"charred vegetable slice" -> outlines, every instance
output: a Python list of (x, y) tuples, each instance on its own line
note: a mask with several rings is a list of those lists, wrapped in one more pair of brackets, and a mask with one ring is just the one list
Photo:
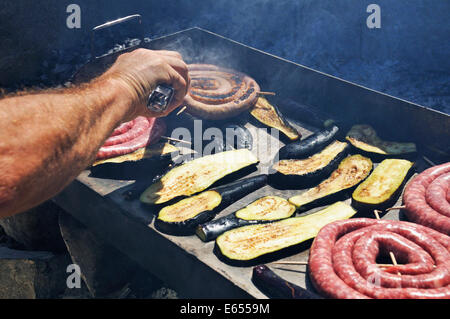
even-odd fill
[(282, 160), (272, 166), (270, 178), (270, 183), (276, 186), (283, 187), (288, 187), (301, 188), (308, 185), (317, 183), (319, 181), (327, 177), (332, 171), (336, 169), (340, 162), (347, 155), (348, 144), (344, 142), (335, 141), (320, 152), (306, 159), (296, 159)]
[(293, 141), (301, 138), (300, 133), (288, 122), (275, 105), (271, 104), (268, 100), (262, 97), (259, 97), (255, 105), (250, 112), (253, 117), (260, 122), (265, 125), (276, 129), (285, 135), (289, 140)]
[(252, 277), (252, 281), (255, 285), (257, 287), (270, 298), (281, 299), (323, 299), (320, 296), (310, 291), (285, 280), (276, 274), (270, 269), (265, 265), (258, 265), (253, 268)]
[(265, 259), (271, 260), (275, 258), (280, 258), (298, 251), (299, 248), (305, 248), (302, 244), (315, 237), (321, 228), (330, 223), (339, 220), (351, 218), (356, 212), (352, 207), (342, 202), (338, 202), (318, 212), (304, 216), (294, 217), (271, 223), (245, 226), (230, 230), (219, 236), (216, 240), (215, 253), (225, 262), (237, 265), (245, 265), (259, 263)]
[(224, 232), (231, 229), (247, 225), (271, 222), (291, 217), (295, 212), (295, 206), (289, 203), (286, 199), (276, 196), (265, 196), (255, 201), (234, 213), (198, 226), (196, 233), (201, 240), (206, 241), (214, 240), (218, 236)]
[(371, 126), (367, 125), (356, 125), (351, 128), (347, 135), (346, 139), (356, 148), (368, 153), (372, 153), (384, 155), (388, 156), (393, 155), (411, 154), (417, 152), (415, 143), (401, 143), (397, 142), (385, 141), (379, 138), (375, 130)]
[(289, 198), (289, 202), (299, 208), (307, 205), (323, 203), (323, 200), (329, 200), (334, 199), (355, 186), (365, 179), (369, 175), (372, 170), (373, 165), (371, 159), (358, 155), (353, 155), (342, 160), (337, 169), (333, 172), (329, 178), (325, 180), (317, 186), (306, 191), (299, 195)]
[(286, 145), (282, 147), (279, 151), (278, 155), (278, 159), (300, 159), (305, 158), (314, 154), (320, 151), (332, 142), (334, 141), (339, 129), (336, 125), (331, 125), (331, 126), (319, 132), (315, 133), (300, 141), (294, 142)]
[(316, 107), (312, 107), (298, 102), (294, 100), (287, 98), (283, 98), (280, 102), (286, 109), (295, 110), (290, 116), (291, 118), (296, 119), (301, 122), (307, 123), (315, 127), (324, 127), (330, 120), (336, 122), (331, 119), (330, 115)]
[(369, 177), (355, 189), (352, 195), (352, 202), (354, 206), (360, 209), (382, 209), (387, 207), (396, 200), (402, 185), (405, 181), (413, 166), (413, 162), (401, 159), (385, 159), (377, 166)]
[(92, 176), (101, 178), (122, 179), (126, 180), (137, 179), (144, 177), (154, 176), (159, 174), (167, 168), (179, 154), (179, 149), (172, 145), (163, 143), (139, 149), (132, 153), (108, 159), (96, 161), (90, 169), (92, 174)]
[(178, 148), (170, 144), (166, 143), (161, 143), (157, 144), (147, 147), (141, 148), (132, 153), (115, 157), (97, 161), (92, 164), (93, 167), (110, 163), (113, 164), (118, 164), (128, 162), (136, 162), (145, 159), (157, 157), (160, 157), (164, 155), (174, 155), (178, 154), (179, 150)]
[(239, 149), (206, 156), (196, 159), (176, 167), (172, 169), (144, 191), (140, 198), (141, 202), (148, 204), (161, 204), (181, 196), (189, 196), (202, 191), (206, 189), (215, 182), (232, 173), (247, 167), (258, 163), (258, 159), (247, 149)]
[(236, 181), (227, 185), (221, 186), (181, 200), (174, 204), (165, 207), (160, 210), (155, 222), (155, 227), (164, 232), (175, 235), (188, 235), (193, 234), (197, 225), (204, 223), (214, 218), (216, 214), (235, 201), (264, 186), (267, 182), (267, 175), (259, 175)]

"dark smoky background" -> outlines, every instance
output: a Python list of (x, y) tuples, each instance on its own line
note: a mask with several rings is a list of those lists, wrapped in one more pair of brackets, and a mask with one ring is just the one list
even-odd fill
[[(225, 0), (188, 1), (184, 0), (130, 0), (126, 1), (72, 0), (21, 1), (4, 0), (0, 6), (0, 87), (11, 90), (26, 86), (53, 86), (63, 84), (80, 67), (90, 59), (90, 30), (95, 26), (110, 20), (136, 13), (141, 13), (143, 34), (147, 41), (193, 27), (199, 27), (269, 53), (314, 69), (442, 112), (450, 113), (450, 0), (373, 0), (369, 1), (359, 0), (320, 1), (316, 0), (247, 0), (243, 1)], [(169, 44), (167, 48), (180, 50), (189, 62), (208, 61), (233, 66), (233, 57), (219, 48), (212, 47), (206, 53), (193, 50), (192, 39), (185, 38)], [(66, 26), (67, 6), (74, 3), (81, 7), (81, 29), (70, 29)], [(373, 2), (381, 7), (381, 29), (369, 29), (366, 24), (367, 14), (366, 9)], [(120, 33), (116, 43), (134, 43), (132, 39), (123, 39)], [(113, 44), (109, 49), (105, 44), (105, 51), (115, 49)]]

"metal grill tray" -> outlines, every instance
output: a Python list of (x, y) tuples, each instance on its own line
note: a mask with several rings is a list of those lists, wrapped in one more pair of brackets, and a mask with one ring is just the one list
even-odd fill
[[(154, 49), (173, 49), (181, 51), (188, 63), (199, 62), (221, 64), (251, 75), (260, 83), (262, 90), (276, 92), (277, 97), (287, 98), (329, 114), (337, 120), (350, 124), (366, 123), (374, 126), (376, 130), (395, 139), (418, 142), (420, 152), (439, 163), (447, 155), (450, 124), (449, 116), (321, 73), (246, 46), (201, 29), (194, 28), (152, 41), (148, 46)], [(234, 267), (221, 262), (213, 252), (214, 242), (203, 243), (196, 235), (179, 237), (164, 234), (156, 230), (153, 225), (154, 215), (137, 200), (126, 200), (123, 194), (126, 190), (133, 188), (134, 181), (94, 178), (88, 169), (79, 175), (77, 179), (52, 200), (95, 232), (98, 236), (124, 253), (161, 279), (185, 298), (267, 298), (251, 281), (252, 267)], [(312, 289), (308, 279), (306, 266), (298, 265), (269, 265), (282, 278), (308, 289)], [(218, 217), (231, 213), (264, 195), (277, 195), (287, 198), (302, 191), (296, 190), (279, 190), (266, 186), (231, 205), (220, 213)], [(295, 109), (286, 109), (279, 105), (282, 111), (305, 138), (319, 128), (295, 118)], [(249, 123), (243, 123), (252, 133), (256, 145), (272, 138)], [(308, 261), (308, 250), (282, 260)], [(252, 150), (263, 164), (275, 154), (258, 152), (257, 147)], [(383, 215), (383, 219), (403, 219), (397, 209)], [(418, 173), (429, 166), (421, 158), (416, 164)], [(253, 175), (266, 171), (267, 167), (261, 164)], [(324, 207), (318, 207), (303, 214), (309, 214)]]

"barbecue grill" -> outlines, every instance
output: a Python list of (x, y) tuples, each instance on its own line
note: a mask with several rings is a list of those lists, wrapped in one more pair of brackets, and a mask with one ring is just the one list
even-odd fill
[[(437, 164), (450, 160), (450, 116), (440, 112), (372, 90), (292, 62), (253, 48), (200, 28), (192, 28), (140, 44), (140, 46), (152, 49), (178, 50), (187, 63), (208, 63), (238, 70), (253, 77), (264, 91), (276, 92), (273, 100), (304, 137), (320, 129), (314, 119), (316, 115), (334, 119), (345, 131), (353, 124), (364, 123), (371, 125), (383, 136), (391, 140), (416, 142), (419, 150), (419, 159), (416, 165), (419, 172), (430, 166), (423, 158), (423, 155)], [(252, 267), (233, 267), (222, 262), (213, 253), (214, 242), (205, 243), (195, 236), (183, 237), (170, 236), (157, 231), (153, 225), (154, 215), (137, 200), (127, 200), (123, 194), (134, 186), (135, 180), (122, 180), (94, 177), (89, 170), (85, 170), (73, 182), (53, 199), (56, 203), (95, 232), (98, 236), (117, 248), (179, 292), (182, 297), (197, 298), (267, 298), (251, 281)], [(262, 196), (269, 195), (278, 195), (286, 198), (298, 194), (298, 190), (279, 190), (266, 186), (227, 207), (217, 216), (223, 216), (233, 212)], [(281, 277), (307, 289), (312, 289), (307, 277), (306, 266), (283, 265), (272, 268)], [(82, 82), (91, 79), (112, 62), (119, 52), (90, 62), (75, 77), (75, 81)], [(307, 261), (308, 250), (284, 259), (285, 261)], [(403, 219), (399, 210), (391, 210), (381, 218), (385, 219)], [(251, 123), (242, 123), (254, 133), (256, 129)], [(311, 213), (324, 207), (319, 207), (307, 213)]]

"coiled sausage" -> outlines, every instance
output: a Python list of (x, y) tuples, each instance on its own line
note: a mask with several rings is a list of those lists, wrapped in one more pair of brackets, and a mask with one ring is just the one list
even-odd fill
[(203, 119), (219, 120), (233, 117), (255, 105), (260, 89), (255, 80), (244, 74), (236, 71), (219, 67), (214, 65), (204, 64), (193, 64), (188, 65), (191, 82), (190, 88), (184, 100), (185, 105), (187, 106), (188, 112)]
[(123, 123), (116, 128), (111, 135), (112, 136), (114, 136), (122, 134), (126, 132), (134, 126), (135, 120), (134, 120), (127, 122)]
[[(433, 298), (450, 298), (450, 237), (424, 226), (404, 221), (377, 220), (366, 218), (356, 218), (331, 223), (322, 228), (314, 240), (310, 251), (309, 262), (309, 269), (312, 282), (319, 293), (326, 297), (351, 299), (368, 298), (386, 299)], [(393, 252), (400, 264), (383, 269), (377, 265), (377, 259), (389, 252)]]
[[(145, 147), (159, 140), (166, 130), (166, 124), (161, 118), (153, 118), (139, 117), (131, 122), (133, 122), (132, 126), (122, 124), (119, 128), (122, 126), (122, 134), (111, 136), (103, 146), (99, 150), (96, 157), (96, 160), (106, 159), (131, 153), (140, 148)], [(128, 127), (128, 130), (124, 130), (123, 127)]]
[(450, 215), (449, 200), (450, 194), (448, 194), (449, 190), (449, 178), (447, 175), (450, 171), (450, 162), (432, 167), (424, 171), (418, 175), (406, 186), (403, 197), (403, 201), (405, 206), (405, 216), (411, 221), (437, 230), (445, 234), (450, 235)]
[(130, 122), (134, 123), (130, 126), (126, 126), (128, 129), (121, 129), (121, 126), (128, 123), (124, 123), (116, 129), (121, 131), (121, 133), (110, 137), (106, 140), (103, 146), (107, 146), (119, 144), (124, 143), (133, 139), (143, 134), (143, 132), (149, 128), (154, 122), (154, 119), (150, 118), (150, 119), (141, 116)]
[(446, 173), (438, 177), (432, 182), (430, 184), (426, 191), (425, 197), (428, 204), (436, 211), (450, 218), (450, 173)]

